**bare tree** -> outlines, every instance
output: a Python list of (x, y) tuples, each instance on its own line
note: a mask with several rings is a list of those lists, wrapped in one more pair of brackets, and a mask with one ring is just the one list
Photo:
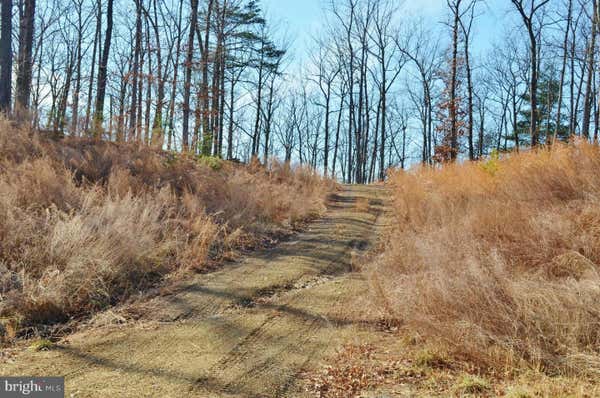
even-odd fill
[(178, 11), (176, 16), (171, 16), (171, 20), (176, 26), (175, 33), (176, 31), (175, 37), (171, 40), (169, 48), (173, 48), (173, 43), (175, 44), (174, 55), (169, 51), (169, 57), (173, 70), (171, 89), (168, 111), (169, 114), (168, 119), (168, 124), (167, 149), (170, 150), (172, 148), (174, 132), (175, 108), (175, 102), (176, 102), (179, 66), (179, 62), (181, 54), (181, 48), (183, 32), (182, 26), (183, 10), (183, 1), (179, 1)]
[(210, 37), (211, 19), (214, 6), (215, 0), (207, 0), (207, 5), (205, 13), (204, 40), (199, 40), (201, 47), (201, 58), (200, 62), (201, 74), (201, 88), (199, 94), (202, 122), (202, 148), (201, 153), (206, 156), (211, 155), (212, 141), (213, 141), (212, 137), (213, 133), (210, 128), (209, 92), (208, 84), (209, 52), (209, 43)]
[(20, 16), (19, 39), (18, 65), (16, 86), (15, 109), (17, 118), (22, 121), (26, 118), (30, 103), (32, 79), (32, 56), (35, 14), (35, 9), (36, 5), (35, 0), (24, 0), (24, 6)]
[(470, 43), (473, 24), (475, 16), (475, 11), (478, 0), (471, 0), (468, 3), (464, 11), (460, 13), (459, 20), (464, 41), (464, 52), (467, 86), (467, 113), (468, 117), (467, 126), (468, 151), (470, 160), (475, 160), (474, 135), (474, 117), (473, 100), (474, 100), (471, 58), (470, 49)]
[(330, 124), (332, 93), (333, 85), (341, 70), (332, 48), (322, 40), (319, 40), (315, 43), (318, 48), (317, 53), (313, 54), (313, 63), (317, 66), (316, 77), (310, 77), (317, 85), (324, 100), (316, 103), (324, 109), (324, 143), (323, 166), (324, 174), (327, 176), (329, 172), (330, 133)]
[(433, 122), (433, 103), (435, 76), (441, 62), (440, 51), (438, 45), (439, 41), (430, 39), (432, 32), (424, 29), (422, 21), (408, 28), (411, 34), (406, 33), (406, 43), (398, 38), (396, 40), (396, 45), (401, 52), (406, 55), (411, 62), (416, 68), (419, 82), (421, 87), (419, 94), (409, 92), (409, 96), (413, 102), (417, 104), (419, 110), (422, 129), (422, 150), (421, 159), (424, 164), (431, 163), (431, 159), (432, 149), (434, 145)]
[(567, 14), (565, 20), (566, 25), (564, 32), (564, 39), (562, 45), (562, 63), (560, 77), (557, 109), (556, 124), (552, 139), (552, 145), (556, 140), (557, 136), (560, 124), (561, 124), (561, 116), (564, 93), (563, 95), (565, 77), (566, 75), (569, 37), (571, 28), (573, 11), (573, 0), (567, 0)]
[(531, 143), (534, 147), (538, 145), (539, 141), (537, 101), (538, 79), (539, 70), (538, 59), (538, 41), (541, 34), (541, 23), (536, 23), (535, 19), (536, 13), (549, 3), (550, 0), (510, 0), (516, 8), (520, 15), (529, 37), (530, 69), (530, 84), (529, 86), (531, 107), (530, 128)]
[(294, 128), (294, 115), (296, 111), (294, 91), (285, 92), (278, 110), (279, 116), (274, 119), (273, 126), (274, 135), (277, 141), (284, 151), (284, 162), (289, 165), (291, 163), (293, 151), (296, 143), (296, 138)]
[(77, 20), (75, 24), (76, 34), (76, 47), (74, 55), (76, 64), (74, 72), (75, 78), (75, 84), (72, 97), (71, 112), (71, 122), (70, 133), (77, 136), (79, 123), (79, 105), (81, 89), (82, 75), (82, 65), (84, 56), (83, 45), (84, 36), (87, 26), (93, 15), (91, 12), (84, 16), (83, 6), (86, 0), (70, 0), (77, 11)]
[(12, 0), (2, 0), (0, 3), (1, 12), (0, 22), (1, 26), (0, 37), (0, 113), (9, 114), (11, 106), (12, 74)]
[[(158, 10), (157, 0), (152, 0), (152, 12), (146, 7), (142, 7), (147, 20), (151, 26), (154, 34), (157, 71), (155, 78), (157, 82), (157, 94), (156, 107), (152, 124), (152, 132), (151, 141), (152, 145), (158, 148), (162, 148), (164, 141), (163, 114), (165, 99), (165, 85), (166, 81), (164, 73), (166, 72), (163, 66), (163, 60), (161, 46), (161, 38), (158, 17)], [(148, 82), (153, 81), (149, 75)], [(148, 36), (148, 43), (150, 43), (150, 39)], [(147, 115), (149, 118), (149, 111)]]
[(111, 46), (113, 22), (113, 6), (114, 0), (108, 0), (107, 7), (107, 22), (105, 35), (104, 40), (105, 38), (101, 60), (98, 69), (97, 89), (96, 98), (95, 112), (93, 133), (95, 138), (99, 138), (103, 129), (102, 125), (104, 117), (104, 108), (106, 89), (108, 60)]
[[(406, 56), (400, 51), (398, 55), (397, 47), (393, 45), (394, 39), (393, 35), (398, 33), (392, 32), (392, 24), (395, 18), (397, 10), (393, 5), (393, 2), (376, 2), (374, 22), (374, 31), (371, 37), (374, 42), (376, 47), (375, 56), (379, 65), (379, 80), (378, 84), (379, 88), (380, 125), (379, 160), (379, 171), (378, 176), (379, 180), (383, 181), (385, 177), (385, 154), (387, 135), (387, 112), (388, 94), (400, 74), (406, 61)], [(377, 153), (377, 145), (374, 145), (374, 151), (372, 157), (372, 164), (374, 164)]]
[(450, 159), (455, 160), (458, 154), (458, 135), (459, 131), (458, 124), (458, 103), (457, 99), (458, 63), (458, 39), (460, 15), (460, 8), (462, 0), (447, 0), (447, 3), (452, 13), (452, 40), (450, 81), (448, 110), (450, 127)]
[(189, 150), (189, 126), (190, 104), (191, 81), (193, 65), (194, 43), (194, 37), (197, 25), (198, 9), (198, 0), (191, 0), (191, 7), (190, 22), (186, 55), (185, 67), (184, 90), (183, 115), (182, 126), (182, 144), (184, 152)]
[(593, 9), (591, 14), (591, 33), (587, 53), (587, 77), (586, 81), (582, 125), (582, 135), (586, 138), (590, 138), (590, 126), (594, 92), (593, 81), (595, 73), (595, 65), (596, 41), (597, 29), (599, 13), (597, 0), (592, 0), (592, 5)]
[(137, 140), (139, 132), (138, 126), (139, 120), (138, 91), (139, 79), (141, 71), (141, 53), (142, 31), (142, 0), (135, 0), (135, 35), (133, 45), (134, 51), (132, 68), (131, 73), (132, 84), (129, 117), (129, 131), (128, 136), (134, 140)]

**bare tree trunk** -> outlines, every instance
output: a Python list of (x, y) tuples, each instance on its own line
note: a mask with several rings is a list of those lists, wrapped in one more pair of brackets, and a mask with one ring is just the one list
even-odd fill
[[(375, 131), (373, 135), (374, 139), (373, 147), (371, 153), (371, 159), (369, 168), (368, 179), (369, 184), (374, 180), (375, 168), (377, 160), (379, 145), (379, 134), (381, 119), (382, 98), (381, 93), (381, 87), (380, 90), (380, 97), (378, 102), (376, 114)], [(383, 163), (383, 156), (382, 161)]]
[(108, 0), (107, 11), (107, 21), (104, 46), (101, 61), (98, 70), (98, 84), (95, 110), (94, 125), (94, 138), (101, 138), (102, 127), (104, 112), (104, 107), (107, 78), (107, 67), (111, 43), (113, 20), (113, 0)]
[(134, 137), (134, 140), (138, 138), (137, 126), (138, 82), (140, 71), (142, 24), (141, 15), (142, 11), (141, 0), (135, 0), (136, 10), (136, 26), (134, 42), (134, 57), (131, 75), (132, 79), (131, 98), (129, 114), (129, 126), (128, 137)]
[(598, 142), (598, 137), (600, 130), (600, 77), (598, 72), (595, 79), (595, 86), (596, 91), (595, 106), (594, 125), (595, 123), (594, 132), (594, 137), (593, 141), (596, 145)]
[[(39, 129), (40, 121), (39, 109), (39, 105), (41, 100), (41, 76), (42, 68), (37, 68), (36, 79), (35, 78), (36, 83), (35, 90), (33, 90), (32, 101), (32, 107), (34, 111), (32, 116), (33, 120), (32, 124), (34, 129)], [(39, 36), (33, 58), (35, 64), (37, 58), (38, 65), (41, 65), (45, 49), (43, 45), (45, 36), (43, 30)], [(21, 7), (22, 3), (21, 1), (19, 7)]]
[(220, 61), (218, 60), (219, 56), (219, 50), (216, 51), (215, 58), (213, 65), (212, 87), (211, 88), (212, 93), (211, 98), (210, 125), (209, 130), (211, 133), (211, 150), (209, 154), (213, 156), (217, 156), (219, 136), (218, 132), (219, 130), (219, 112), (220, 98), (219, 93), (221, 76), (220, 75)]
[(590, 133), (590, 127), (592, 107), (593, 97), (593, 88), (592, 84), (595, 71), (596, 34), (598, 19), (598, 9), (596, 0), (592, 0), (593, 12), (591, 34), (587, 57), (587, 77), (585, 91), (582, 127), (582, 135), (587, 139), (589, 139)]
[(184, 96), (183, 109), (182, 132), (182, 141), (183, 151), (189, 151), (189, 126), (190, 104), (191, 78), (193, 66), (194, 40), (194, 36), (197, 24), (198, 8), (198, 0), (191, 0), (191, 9), (190, 24), (186, 54), (185, 74), (184, 83)]
[(367, 49), (364, 41), (367, 34), (363, 32), (361, 46), (361, 54), (359, 62), (359, 77), (358, 110), (358, 127), (355, 131), (355, 171), (355, 182), (359, 184), (363, 183), (363, 175), (364, 163), (363, 150), (365, 131), (366, 126), (364, 122), (364, 114), (366, 111), (365, 99), (367, 95), (366, 90), (366, 74), (365, 69), (367, 61), (366, 59)]
[(575, 134), (575, 73), (575, 63), (576, 33), (574, 28), (572, 31), (572, 36), (570, 46), (570, 65), (569, 94), (570, 103), (569, 112), (569, 134)]
[(29, 109), (31, 92), (32, 74), (32, 53), (35, 15), (35, 0), (24, 0), (24, 8), (20, 22), (19, 35), (19, 46), (18, 67), (16, 85), (15, 110), (18, 120), (23, 121), (27, 118)]
[[(157, 0), (153, 0), (153, 19), (148, 11), (147, 16), (148, 19), (152, 25), (154, 33), (156, 45), (157, 71), (156, 80), (157, 78), (157, 101), (155, 113), (152, 125), (152, 132), (151, 145), (157, 148), (162, 148), (164, 141), (163, 112), (165, 97), (165, 81), (161, 48), (160, 34), (157, 15)], [(175, 70), (178, 68), (175, 65)]]
[(152, 82), (154, 78), (152, 67), (152, 50), (151, 45), (149, 25), (148, 20), (150, 19), (147, 14), (145, 19), (146, 31), (146, 51), (148, 59), (147, 64), (146, 86), (145, 116), (144, 121), (144, 142), (146, 145), (150, 144), (151, 137), (150, 124), (151, 115), (152, 95)]
[(0, 113), (9, 114), (11, 109), (12, 73), (12, 65), (13, 61), (12, 48), (12, 0), (4, 0), (0, 1), (1, 13), (0, 23), (1, 25), (0, 38)]
[(209, 107), (208, 71), (209, 55), (209, 44), (211, 21), (214, 0), (208, 0), (205, 23), (204, 40), (201, 62), (201, 73), (202, 77), (201, 86), (201, 96), (202, 122), (202, 132), (203, 136), (202, 147), (202, 155), (210, 156), (211, 152), (212, 139), (213, 133), (210, 128), (209, 119), (210, 114)]
[(254, 131), (252, 139), (252, 150), (251, 155), (254, 156), (258, 155), (260, 139), (260, 120), (262, 109), (262, 94), (264, 70), (264, 36), (262, 39), (261, 58), (259, 61), (259, 66), (257, 88), (256, 112), (255, 117)]
[(76, 57), (75, 53), (71, 50), (65, 71), (65, 82), (61, 93), (56, 115), (54, 126), (54, 132), (64, 134), (64, 130), (66, 118), (66, 113), (68, 102), (68, 98), (70, 91), (72, 81), (72, 77), (74, 70), (76, 61), (75, 57)]
[(458, 130), (457, 107), (457, 89), (458, 57), (458, 37), (459, 21), (461, 0), (454, 0), (454, 3), (448, 3), (452, 10), (454, 20), (452, 30), (452, 49), (450, 93), (449, 113), (450, 125), (450, 158), (453, 162), (457, 158), (458, 152)]
[(213, 156), (221, 158), (222, 154), (223, 130), (224, 101), (225, 87), (224, 83), (225, 77), (225, 29), (226, 17), (228, 10), (227, 0), (223, 0), (221, 7), (217, 0), (216, 9), (219, 17), (217, 27), (217, 43), (216, 47), (213, 74), (217, 76), (217, 79), (213, 79), (213, 96), (212, 100), (213, 106), (213, 124), (212, 128), (213, 134)]
[[(583, 91), (584, 83), (586, 75), (585, 71), (586, 69), (586, 63), (581, 61), (580, 70), (580, 77), (577, 86), (574, 104), (574, 126), (576, 127), (578, 126), (577, 119), (579, 112), (579, 107), (581, 102), (581, 98)], [(579, 133), (581, 134), (581, 129)]]
[(331, 91), (331, 82), (327, 82), (327, 85), (325, 99), (325, 124), (324, 128), (325, 132), (324, 143), (324, 161), (323, 165), (325, 178), (328, 176), (329, 166), (329, 152), (330, 144), (329, 146), (330, 136), (330, 113)]
[(387, 129), (386, 131), (387, 123), (387, 81), (386, 70), (385, 66), (382, 70), (382, 80), (383, 90), (381, 94), (381, 117), (380, 140), (380, 150), (379, 175), (378, 177), (380, 181), (384, 181), (385, 177), (385, 150), (387, 135)]
[(125, 100), (127, 89), (127, 80), (125, 76), (122, 76), (121, 78), (119, 94), (119, 103), (116, 137), (115, 137), (117, 142), (123, 142), (125, 138), (124, 136), (125, 120), (125, 106), (126, 98)]
[(481, 102), (479, 112), (480, 121), (478, 143), (477, 158), (480, 159), (483, 157), (484, 143), (485, 120), (485, 104), (483, 103), (484, 99), (481, 99)]
[(533, 32), (530, 32), (531, 48), (530, 47), (531, 67), (530, 96), (531, 102), (530, 132), (532, 145), (534, 147), (538, 145), (539, 138), (538, 137), (538, 126), (537, 128), (538, 121), (537, 100), (538, 78), (537, 46), (536, 40)]
[(429, 160), (428, 158), (430, 153), (429, 149), (430, 133), (429, 135), (428, 123), (429, 107), (427, 101), (427, 92), (426, 88), (427, 86), (426, 79), (425, 75), (422, 75), (423, 95), (423, 114), (421, 118), (423, 129), (422, 133), (423, 135), (422, 158), (422, 163), (427, 164)]
[(470, 59), (470, 39), (475, 10), (476, 0), (473, 0), (468, 6), (469, 19), (467, 23), (463, 23), (462, 18), (459, 18), (460, 24), (463, 32), (464, 40), (464, 50), (465, 64), (467, 83), (467, 108), (468, 120), (467, 131), (469, 158), (471, 161), (475, 159), (474, 136), (474, 121), (473, 98), (473, 92), (472, 69)]
[[(177, 93), (177, 88), (179, 65), (179, 61), (181, 53), (182, 24), (183, 6), (183, 0), (180, 0), (177, 21), (177, 33), (175, 57), (173, 64), (174, 71), (173, 72), (173, 80), (171, 88), (171, 95), (169, 107), (169, 123), (168, 121), (169, 130), (167, 142), (167, 149), (171, 150), (174, 137), (174, 126), (175, 104)], [(189, 97), (188, 99), (188, 106), (189, 104)], [(187, 72), (187, 65), (186, 70)]]
[(109, 110), (108, 131), (108, 140), (111, 141), (113, 140), (114, 122), (114, 99), (113, 95), (109, 95)]
[(502, 110), (501, 117), (498, 130), (498, 135), (496, 147), (496, 151), (500, 151), (502, 143), (502, 132), (506, 123), (505, 123), (507, 116), (506, 118), (507, 111), (509, 104), (508, 94), (507, 93), (506, 100), (505, 100), (503, 95), (501, 95), (500, 100), (502, 106)]
[(340, 135), (342, 116), (343, 111), (344, 97), (345, 95), (343, 91), (340, 94), (340, 102), (337, 121), (336, 132), (334, 147), (334, 151), (332, 163), (332, 170), (331, 175), (334, 179), (336, 176), (336, 163), (338, 155), (338, 151)]
[(76, 50), (75, 85), (72, 98), (71, 113), (72, 121), (71, 119), (70, 134), (74, 136), (78, 134), (79, 118), (79, 104), (81, 88), (81, 69), (83, 56), (82, 51), (83, 29), (82, 11), (83, 0), (77, 3), (78, 20), (77, 25), (77, 45)]
[(226, 98), (225, 100), (225, 51), (224, 48), (221, 57), (220, 69), (221, 67), (220, 76), (221, 74), (220, 84), (220, 88), (219, 92), (220, 102), (218, 122), (218, 136), (219, 134), (217, 153), (216, 155), (222, 159), (223, 149), (224, 119)]
[[(139, 73), (138, 79), (137, 96), (137, 104), (136, 108), (137, 112), (136, 116), (135, 135), (135, 140), (139, 142), (143, 142), (142, 129), (142, 125), (143, 109), (142, 105), (143, 101), (144, 81), (144, 72), (143, 74), (145, 59), (146, 61), (146, 51), (141, 45), (141, 40), (140, 43), (140, 61), (138, 69)], [(144, 33), (142, 33), (143, 38)]]
[(568, 0), (568, 8), (566, 22), (567, 24), (565, 30), (563, 45), (563, 51), (562, 62), (559, 85), (558, 102), (557, 107), (556, 124), (552, 140), (552, 144), (554, 144), (556, 140), (558, 132), (560, 128), (561, 122), (561, 116), (563, 101), (563, 93), (567, 62), (568, 48), (569, 36), (571, 24), (573, 3), (572, 0)]
[(232, 77), (229, 94), (230, 97), (228, 126), (227, 155), (227, 159), (233, 159), (233, 131), (234, 123), (235, 89), (235, 82), (233, 76)]
[(518, 118), (517, 99), (517, 91), (516, 82), (512, 89), (512, 126), (514, 134), (515, 144), (516, 151), (519, 152), (520, 148), (520, 140), (518, 128), (518, 123), (517, 116)]
[(97, 11), (96, 28), (95, 32), (92, 55), (91, 62), (91, 69), (89, 78), (88, 93), (87, 100), (85, 121), (84, 126), (86, 133), (89, 133), (89, 128), (92, 109), (92, 99), (93, 87), (95, 75), (96, 57), (98, 52), (100, 52), (100, 39), (101, 35), (102, 15), (102, 4), (101, 0), (97, 0), (97, 5), (96, 3)]
[(265, 139), (263, 160), (263, 164), (267, 165), (270, 147), (269, 145), (271, 126), (273, 111), (273, 106), (274, 88), (275, 76), (272, 76), (269, 87), (269, 91), (267, 105), (265, 125)]
[(349, 58), (346, 63), (344, 58), (339, 60), (345, 65), (347, 74), (348, 94), (349, 103), (348, 110), (347, 152), (345, 162), (346, 166), (342, 173), (345, 175), (345, 182), (352, 183), (353, 147), (353, 135), (355, 128), (354, 79), (355, 56), (352, 35), (356, 17), (356, 6), (357, 2), (354, 0), (348, 0), (349, 14), (347, 17), (336, 12), (336, 15), (341, 24), (343, 25), (345, 37), (345, 43), (348, 53), (341, 56)]

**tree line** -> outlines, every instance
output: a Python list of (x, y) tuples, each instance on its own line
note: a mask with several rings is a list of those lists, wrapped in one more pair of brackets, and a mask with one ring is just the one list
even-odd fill
[[(259, 155), (269, 100), (275, 93), (268, 88), (281, 72), (281, 63), (286, 51), (275, 44), (258, 2), (234, 0), (185, 1), (165, 0), (49, 0), (45, 2), (2, 0), (2, 79), (0, 109), (18, 119), (31, 120), (33, 127), (76, 136), (86, 135), (119, 141), (133, 141), (170, 150), (191, 151), (201, 155), (233, 157), (238, 150), (234, 136), (239, 129), (235, 117), (238, 105), (248, 107), (243, 101), (250, 91), (258, 93), (251, 100), (256, 110), (256, 127), (247, 132), (254, 142), (250, 155)], [(17, 36), (17, 57), (13, 66), (13, 39)], [(17, 81), (11, 94), (11, 81)]]
[[(168, 150), (247, 161), (255, 156), (265, 163), (273, 156), (311, 166), (347, 182), (364, 183), (384, 179), (389, 166), (405, 167), (418, 161), (428, 165), (460, 159), (476, 160), (491, 153), (553, 143), (576, 135), (597, 142), (599, 125), (600, 72), (598, 66), (599, 5), (597, 0), (511, 0), (499, 4), (478, 0), (445, 0), (445, 18), (438, 22), (406, 12), (406, 4), (392, 0), (329, 0), (324, 4), (322, 28), (314, 35), (302, 65), (291, 62), (293, 46), (276, 22), (266, 14), (257, 0), (74, 0), (1, 0), (0, 61), (0, 110), (14, 119), (61, 134), (144, 144)], [(492, 8), (506, 15), (487, 52), (474, 46)]]

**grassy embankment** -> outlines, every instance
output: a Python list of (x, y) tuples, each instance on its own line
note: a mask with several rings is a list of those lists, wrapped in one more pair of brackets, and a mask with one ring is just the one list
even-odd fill
[(401, 322), (401, 330), (414, 344), (416, 356), (436, 364), (461, 364), (471, 372), (507, 380), (533, 372), (539, 394), (577, 393), (571, 387), (593, 384), (600, 374), (600, 152), (597, 146), (579, 142), (565, 145), (478, 162), (445, 166), (439, 169), (421, 169), (395, 173), (389, 180), (393, 195), (393, 214), (397, 225), (388, 236), (386, 248), (377, 265), (369, 269), (379, 309)]
[(55, 142), (43, 139), (28, 131), (21, 131), (6, 121), (0, 121), (0, 316), (3, 320), (4, 338), (10, 338), (25, 328), (57, 323), (88, 316), (155, 286), (159, 286), (190, 271), (203, 271), (229, 257), (239, 249), (252, 246), (291, 230), (297, 224), (323, 211), (325, 198), (335, 185), (306, 169), (289, 167), (275, 162), (267, 169), (259, 165), (244, 166), (211, 158), (203, 159), (158, 151), (130, 144), (118, 144), (71, 138)]

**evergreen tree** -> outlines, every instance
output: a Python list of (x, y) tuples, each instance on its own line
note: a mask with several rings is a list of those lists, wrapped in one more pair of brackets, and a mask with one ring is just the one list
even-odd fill
[[(561, 116), (559, 120), (559, 126), (556, 126), (558, 115), (558, 106), (560, 91), (560, 80), (553, 65), (549, 65), (541, 72), (537, 92), (537, 123), (538, 134), (541, 143), (550, 143), (555, 130), (557, 133), (557, 139), (563, 140), (567, 140), (569, 136), (568, 120), (565, 116)], [(517, 125), (518, 131), (525, 138), (525, 133), (529, 131), (531, 122), (531, 98), (529, 93), (525, 93), (522, 97), (526, 105), (524, 109), (520, 112), (520, 119)], [(514, 135), (508, 139), (514, 138)]]

